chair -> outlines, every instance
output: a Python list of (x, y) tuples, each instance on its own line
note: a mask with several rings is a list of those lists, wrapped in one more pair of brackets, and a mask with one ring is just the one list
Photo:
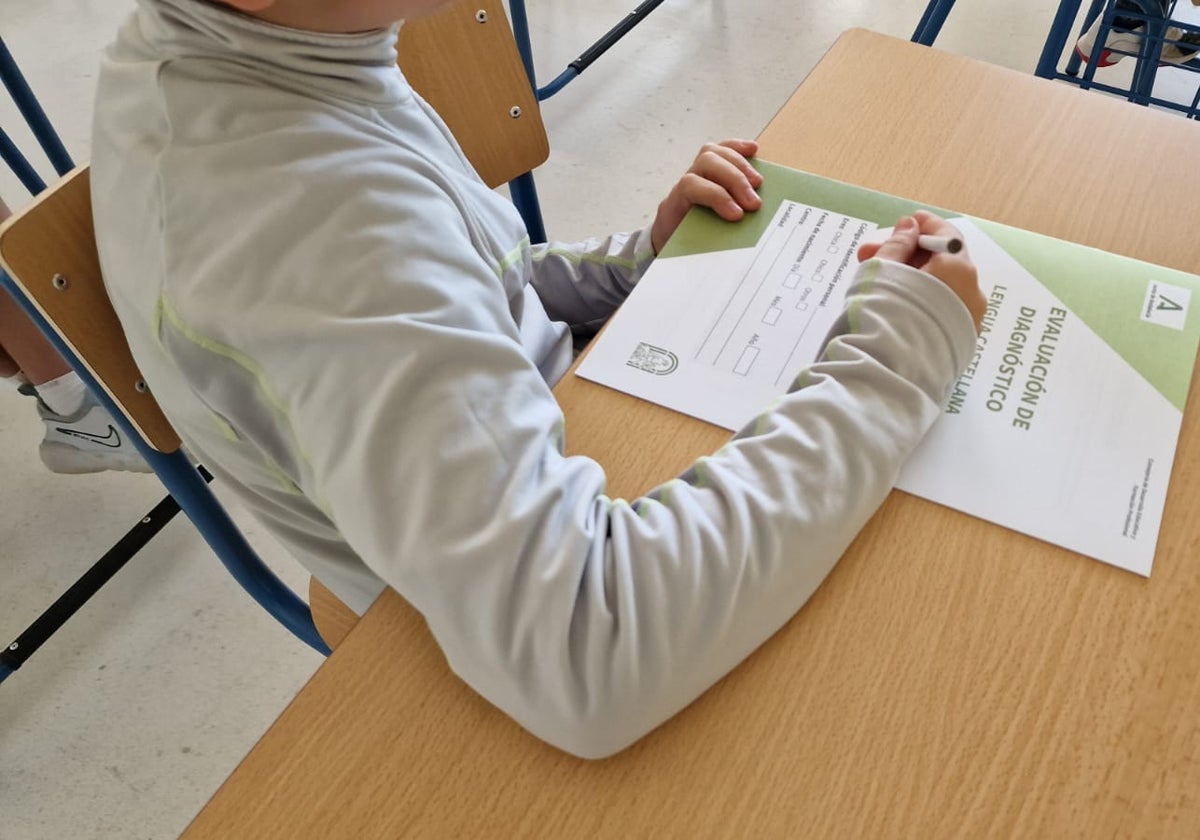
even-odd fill
[[(181, 454), (176, 460), (149, 454), (144, 440), (138, 446), (175, 495), (166, 497), (143, 517), (0, 654), (0, 683), (14, 672), (172, 519), (182, 506), (194, 508), (203, 522), (218, 529), (229, 526), (218, 536), (225, 560), (238, 580), (281, 621), (317, 650), (328, 651), (312, 624), (307, 606), (282, 585), (258, 560), (232, 525), (208, 492), (205, 482), (212, 478), (206, 472), (193, 470)], [(44, 196), (23, 215), (51, 222), (44, 230), (26, 227), (29, 223), (12, 218), (2, 234), (17, 264), (66, 291), (70, 287), (68, 277), (99, 279), (99, 272), (86, 269), (96, 261), (91, 230), (90, 204), (85, 194), (65, 189), (61, 195), (46, 193), (45, 183), (7, 135), (0, 129), (0, 156), (32, 194)], [(72, 161), (2, 40), (0, 40), (0, 78), (57, 173), (78, 184), (71, 176)], [(89, 351), (95, 350), (97, 367), (124, 385), (123, 394), (138, 378), (126, 376), (121, 355), (91, 344), (91, 334), (105, 334), (98, 321), (87, 326), (88, 319), (112, 312), (100, 288), (102, 304), (94, 312), (84, 284), (50, 303), (70, 302), (64, 319), (75, 322), (70, 335), (79, 337)], [(84, 367), (69, 346), (52, 330), (34, 304), (2, 270), (0, 282), (76, 370), (128, 434), (128, 426), (89, 369)], [(130, 396), (131, 405), (137, 406), (136, 421), (144, 425), (148, 439), (167, 450), (178, 445), (160, 413)], [(48, 238), (61, 231), (64, 224), (70, 238), (61, 252)], [(55, 255), (55, 268), (46, 274), (40, 259)], [(113, 315), (108, 327), (116, 329), (117, 342), (123, 349), (124, 341)]]
[[(1200, 117), (1200, 88), (1189, 104), (1153, 96), (1153, 88), (1163, 47), (1179, 43), (1168, 37), (1168, 26), (1191, 32), (1200, 31), (1200, 25), (1173, 20), (1177, 0), (1170, 0), (1165, 18), (1156, 0), (1134, 0), (1140, 11), (1122, 10), (1120, 15), (1142, 21), (1143, 32), (1137, 52), (1122, 53), (1134, 57), (1136, 64), (1131, 80), (1126, 87), (1094, 81), (1099, 60), (1116, 16), (1116, 0), (1092, 0), (1076, 35), (1075, 40), (1100, 19), (1095, 45), (1082, 76), (1079, 74), (1082, 58), (1072, 49), (1064, 70), (1057, 69), (1065, 48), (1073, 44), (1072, 26), (1080, 11), (1082, 0), (1060, 0), (1034, 74), (1043, 78), (1060, 80), (1118, 95), (1138, 104), (1158, 106), (1182, 112), (1190, 118)], [(932, 46), (956, 0), (930, 0), (911, 39), (917, 43)], [(1200, 71), (1200, 60), (1193, 59), (1180, 65), (1190, 71)]]
[[(12, 277), (0, 273), (0, 283), (18, 299), (108, 408), (236, 579), (285, 626), (315, 649), (327, 654), (355, 624), (359, 617), (314, 578), (309, 585), (309, 605), (305, 605), (262, 564), (205, 484), (212, 477), (191, 467), (179, 449), (179, 439), (141, 381), (101, 281), (92, 225), (88, 170), (78, 167), (0, 229), (0, 262)], [(400, 66), (411, 83), (439, 111), (486, 183), (493, 187), (508, 182), (519, 210), (540, 229), (541, 223), (530, 172), (548, 157), (549, 147), (537, 103), (500, 1), (458, 2), (438, 14), (403, 26), (399, 42)], [(0, 664), (10, 672), (37, 648), (18, 640), (22, 656)], [(121, 544), (125, 559), (149, 540), (152, 532)], [(70, 615), (60, 612), (55, 629)], [(173, 513), (170, 497), (161, 504)]]
[(175, 433), (139, 375), (103, 285), (92, 224), (90, 187), (87, 167), (79, 167), (0, 227), (0, 281), (51, 340), (117, 421), (228, 570), (250, 595), (304, 642), (325, 655), (330, 651), (315, 628), (308, 606), (283, 585), (261, 561), (208, 488), (206, 475), (190, 464)]

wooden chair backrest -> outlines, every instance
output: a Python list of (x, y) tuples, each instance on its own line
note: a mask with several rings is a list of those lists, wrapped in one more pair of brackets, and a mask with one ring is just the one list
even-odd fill
[(89, 172), (86, 167), (78, 167), (0, 227), (0, 263), (150, 445), (159, 452), (175, 452), (180, 446), (179, 438), (150, 393), (145, 388), (103, 284), (93, 227)]
[(541, 165), (549, 155), (548, 141), (535, 94), (530, 85), (501, 0), (458, 0), (435, 15), (407, 22), (401, 28), (397, 46), (399, 65), (410, 83), (438, 111), (484, 181), (494, 188)]

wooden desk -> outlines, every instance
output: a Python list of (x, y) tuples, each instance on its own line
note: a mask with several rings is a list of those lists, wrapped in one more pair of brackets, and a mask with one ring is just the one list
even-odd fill
[[(390, 593), (375, 605), (195, 820), (186, 838), (693, 838), (1200, 837), (1200, 455), (1196, 394), (1191, 394), (1153, 578), (1149, 581), (900, 493), (891, 496), (807, 607), (759, 651), (689, 708), (629, 750), (603, 763), (575, 760), (535, 740), (453, 678), (418, 615)], [(1200, 273), (1195, 197), (1200, 195), (1200, 126), (1182, 119), (862, 31), (843, 36), (761, 136), (763, 157), (836, 178)], [(725, 433), (570, 377), (556, 390), (568, 414), (568, 443), (605, 464), (613, 493), (631, 498), (720, 444)]]

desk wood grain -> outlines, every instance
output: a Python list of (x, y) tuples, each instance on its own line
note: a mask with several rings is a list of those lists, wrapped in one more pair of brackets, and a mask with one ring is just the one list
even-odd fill
[[(892, 494), (806, 608), (749, 659), (683, 712), (630, 749), (602, 763), (575, 760), (533, 739), (453, 677), (418, 615), (393, 593), (380, 599), (210, 802), (185, 835), (189, 838), (411, 837), (1068, 838), (1200, 836), (1200, 480), (1196, 393), (1189, 399), (1154, 575), (1149, 581), (898, 492)], [(840, 39), (761, 136), (763, 157), (810, 171), (1195, 272), (1200, 271), (1195, 215), (1181, 212), (1199, 188), (1200, 125), (856, 29)], [(633, 497), (720, 444), (726, 433), (569, 376), (556, 391), (568, 416), (568, 447), (604, 463), (613, 493)]]

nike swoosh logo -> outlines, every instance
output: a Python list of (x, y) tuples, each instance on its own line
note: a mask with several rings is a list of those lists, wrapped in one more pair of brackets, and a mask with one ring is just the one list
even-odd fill
[(106, 447), (117, 448), (121, 447), (121, 439), (115, 427), (109, 425), (107, 434), (102, 436), (94, 433), (88, 433), (70, 429), (66, 429), (59, 427), (55, 429), (65, 435), (77, 437)]

